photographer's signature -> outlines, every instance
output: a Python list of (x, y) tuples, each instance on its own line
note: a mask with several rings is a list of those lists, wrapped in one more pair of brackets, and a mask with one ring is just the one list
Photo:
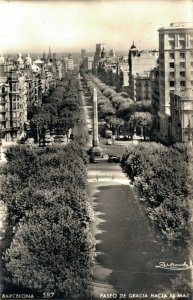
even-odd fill
[(170, 270), (187, 270), (192, 268), (193, 267), (192, 260), (190, 260), (189, 263), (185, 262), (181, 263), (167, 262), (159, 262), (159, 265), (156, 265), (155, 268), (158, 268)]

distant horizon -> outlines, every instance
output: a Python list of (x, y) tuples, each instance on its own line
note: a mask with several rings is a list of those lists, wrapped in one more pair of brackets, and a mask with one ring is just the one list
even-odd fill
[[(5, 53), (2, 53), (3, 56), (8, 55), (12, 55), (17, 56), (20, 52), (22, 56), (29, 54), (32, 55), (38, 55), (36, 54), (43, 56), (44, 51), (32, 51), (34, 52), (27, 51), (23, 51), (20, 49), (16, 50), (18, 51), (9, 51)], [(51, 51), (51, 54), (55, 54), (54, 53), (58, 54), (62, 54), (66, 55), (71, 54), (79, 54), (81, 57), (81, 48), (80, 50), (80, 51), (76, 50), (68, 51)], [(127, 50), (117, 50), (113, 49), (115, 52), (115, 56), (118, 52), (119, 55), (127, 55), (129, 51), (129, 49)], [(95, 50), (92, 51), (90, 50), (85, 49), (86, 51), (86, 56), (91, 54), (94, 56), (95, 52)], [(158, 51), (158, 49), (137, 49), (140, 51)], [(108, 57), (108, 52), (112, 49), (107, 49), (107, 55)], [(45, 52), (45, 54), (48, 55), (49, 51)], [(85, 48), (82, 48), (83, 49)]]

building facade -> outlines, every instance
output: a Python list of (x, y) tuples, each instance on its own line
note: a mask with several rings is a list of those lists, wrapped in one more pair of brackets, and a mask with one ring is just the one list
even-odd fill
[(157, 68), (158, 60), (158, 51), (139, 51), (133, 43), (131, 47), (130, 48), (128, 55), (129, 77), (129, 96), (132, 100), (136, 101), (143, 100), (151, 99), (150, 93), (151, 94), (150, 88), (151, 90), (151, 78), (150, 73), (156, 66)]
[(50, 92), (56, 88), (57, 81), (61, 79), (63, 75), (62, 70), (63, 62), (55, 60), (53, 63), (49, 60), (42, 61), (39, 58), (33, 62), (29, 54), (24, 60), (20, 53), (16, 59), (9, 57), (5, 59), (0, 55), (0, 132), (2, 140), (5, 142), (22, 136), (25, 130), (25, 124), (27, 124), (27, 106), (32, 106), (41, 105), (43, 96), (48, 96)]
[(144, 73), (135, 77), (135, 85), (134, 92), (135, 90), (134, 100), (137, 101), (147, 100), (151, 100), (152, 94), (152, 86), (151, 81), (150, 72), (144, 72)]
[(171, 113), (171, 130), (170, 135), (173, 142), (176, 142), (191, 143), (192, 146), (193, 136), (193, 89), (189, 88), (191, 89), (186, 89), (183, 91), (178, 92), (176, 91), (172, 93), (171, 94), (171, 101), (170, 105)]
[(92, 71), (93, 67), (93, 63), (94, 59), (93, 57), (85, 57), (83, 60), (83, 67), (85, 71)]
[(159, 34), (159, 109), (160, 129), (160, 133), (163, 140), (168, 140), (170, 127), (169, 120), (169, 116), (171, 115), (170, 96), (171, 92), (178, 91), (186, 89), (193, 87), (193, 23), (171, 23), (169, 27), (163, 27), (158, 30)]

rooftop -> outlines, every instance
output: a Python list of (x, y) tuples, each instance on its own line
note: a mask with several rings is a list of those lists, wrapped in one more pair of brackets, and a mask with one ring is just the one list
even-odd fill
[(163, 30), (179, 29), (193, 29), (193, 22), (176, 22), (174, 23), (170, 23), (170, 26), (168, 27), (162, 27), (158, 29), (158, 31)]

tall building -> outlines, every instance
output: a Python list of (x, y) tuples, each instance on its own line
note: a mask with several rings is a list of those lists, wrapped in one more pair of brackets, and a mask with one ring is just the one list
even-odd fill
[(73, 70), (74, 68), (74, 62), (73, 58), (71, 54), (69, 54), (67, 64), (67, 69), (69, 70)]
[(9, 86), (6, 79), (5, 66), (5, 61), (3, 57), (3, 56), (0, 55), (0, 132), (0, 141), (2, 137), (2, 133), (8, 128), (10, 128), (10, 110), (9, 91)]
[(101, 44), (96, 44), (96, 49), (94, 59), (94, 65), (96, 70), (97, 66), (97, 65), (103, 54), (103, 57), (105, 52), (106, 54), (106, 47), (105, 45), (100, 43)]
[(139, 100), (147, 100), (147, 96), (150, 101), (150, 94), (151, 92), (149, 90), (151, 85), (151, 81), (150, 72), (157, 66), (158, 60), (158, 51), (138, 51), (136, 47), (133, 43), (129, 50), (128, 56), (129, 74), (129, 97), (135, 101)]
[(170, 134), (169, 117), (171, 113), (170, 106), (170, 93), (176, 91), (184, 90), (185, 88), (189, 89), (189, 88), (193, 87), (193, 23), (171, 23), (169, 27), (163, 27), (158, 30), (159, 34), (159, 108), (160, 130), (161, 137), (163, 140), (167, 140)]
[(68, 56), (63, 59), (63, 60), (65, 71), (66, 72), (69, 70), (74, 70), (74, 60), (71, 54), (68, 55)]
[[(154, 115), (158, 115), (157, 114), (159, 110), (159, 67), (155, 67), (150, 73), (151, 83), (151, 95), (152, 107), (152, 111)], [(156, 118), (156, 122), (157, 126), (156, 127), (158, 130), (159, 132), (159, 118)]]
[(51, 47), (49, 45), (49, 52), (47, 58), (47, 60), (49, 60), (53, 58), (51, 50)]
[(86, 50), (85, 49), (81, 49), (81, 50), (82, 59), (83, 61), (86, 56)]
[(85, 71), (92, 71), (93, 63), (94, 58), (92, 57), (85, 57), (83, 61), (83, 67)]
[(111, 49), (109, 52), (109, 57), (115, 58), (115, 53), (114, 49)]

